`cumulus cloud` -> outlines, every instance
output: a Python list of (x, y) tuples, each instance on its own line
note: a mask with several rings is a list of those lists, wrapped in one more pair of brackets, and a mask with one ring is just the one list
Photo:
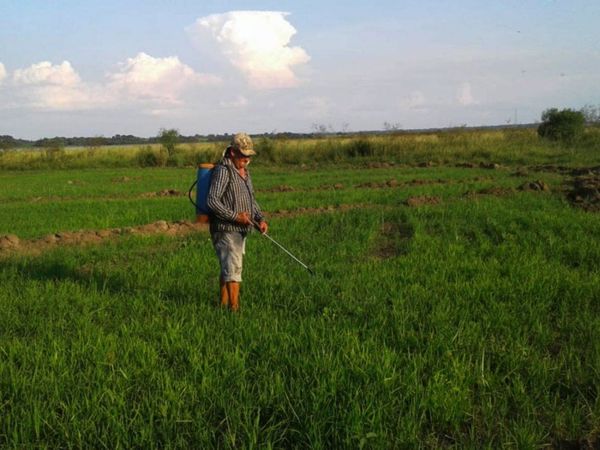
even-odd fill
[(459, 87), (457, 94), (457, 99), (459, 103), (464, 106), (474, 105), (478, 103), (473, 96), (471, 91), (471, 87), (470, 83), (466, 82)]
[[(21, 107), (44, 110), (78, 110), (111, 107), (138, 102), (162, 109), (181, 104), (181, 96), (185, 89), (217, 84), (221, 79), (211, 75), (200, 74), (181, 62), (177, 57), (155, 58), (144, 53), (140, 53), (120, 64), (117, 72), (107, 74), (105, 80), (100, 83), (84, 82), (68, 60), (55, 65), (47, 61), (40, 62), (25, 68), (15, 70), (10, 78), (11, 92), (14, 104)], [(6, 76), (5, 68), (0, 63), (0, 84)]]
[(40, 85), (44, 84), (62, 86), (66, 86), (79, 84), (81, 80), (79, 76), (68, 61), (64, 61), (59, 65), (52, 65), (51, 62), (44, 61), (33, 65), (25, 69), (16, 69), (13, 75), (13, 79), (16, 84), (33, 85)]
[(22, 69), (14, 70), (11, 81), (17, 98), (22, 106), (38, 109), (49, 110), (72, 110), (89, 109), (107, 102), (107, 98), (100, 87), (82, 82), (81, 78), (68, 61), (64, 61), (60, 64), (54, 65), (50, 62), (44, 61)]
[(174, 56), (162, 58), (156, 58), (142, 52), (132, 58), (128, 58), (125, 62), (120, 64), (120, 71), (109, 75), (109, 89), (132, 99), (157, 101), (165, 103), (180, 104), (180, 95), (188, 87), (212, 85), (219, 83), (220, 79), (216, 76), (196, 73), (193, 69), (180, 61), (178, 57)]
[(188, 33), (197, 40), (202, 40), (207, 33), (217, 44), (220, 50), (234, 67), (241, 71), (247, 79), (251, 87), (258, 89), (287, 88), (297, 86), (300, 81), (291, 68), (308, 62), (310, 58), (304, 49), (298, 46), (290, 47), (290, 41), (296, 30), (286, 19), (289, 13), (273, 11), (233, 11), (223, 14), (215, 14), (200, 18), (191, 26), (187, 28)]

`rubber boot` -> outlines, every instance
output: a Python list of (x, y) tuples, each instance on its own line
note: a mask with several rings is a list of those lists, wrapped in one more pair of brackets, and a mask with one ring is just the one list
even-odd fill
[(225, 308), (229, 307), (229, 292), (227, 287), (227, 283), (221, 278), (220, 279), (220, 298), (221, 306)]
[(229, 296), (230, 305), (231, 311), (235, 312), (239, 311), (239, 298), (240, 282), (228, 282), (226, 283)]

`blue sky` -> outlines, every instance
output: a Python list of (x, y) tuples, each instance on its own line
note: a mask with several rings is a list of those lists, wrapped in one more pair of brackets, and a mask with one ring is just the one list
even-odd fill
[(316, 124), (347, 131), (382, 129), (386, 122), (404, 129), (539, 121), (540, 113), (548, 107), (571, 108), (600, 104), (600, 4), (597, 0), (379, 1), (156, 1), (4, 1), (0, 2), (0, 133), (26, 138), (128, 134), (152, 136), (161, 128), (177, 128), (182, 134), (236, 132), (311, 131)]

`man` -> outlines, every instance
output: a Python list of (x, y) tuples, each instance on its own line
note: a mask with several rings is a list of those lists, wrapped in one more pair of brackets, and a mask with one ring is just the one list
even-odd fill
[(213, 170), (210, 187), (207, 198), (207, 205), (212, 212), (210, 223), (211, 238), (220, 263), (221, 270), (220, 277), (220, 298), (222, 307), (230, 307), (233, 312), (239, 311), (239, 294), (246, 237), (256, 224), (261, 233), (266, 233), (269, 228), (255, 199), (250, 174), (247, 167), (250, 162), (251, 157), (255, 155), (251, 138), (245, 133), (237, 133), (233, 138), (230, 144), (225, 151), (222, 158)]

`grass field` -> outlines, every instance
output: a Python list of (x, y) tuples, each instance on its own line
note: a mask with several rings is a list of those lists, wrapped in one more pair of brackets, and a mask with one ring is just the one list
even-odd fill
[[(597, 448), (600, 443), (600, 215), (572, 206), (565, 195), (572, 178), (563, 171), (532, 169), (538, 164), (568, 164), (569, 149), (535, 150), (530, 157), (523, 148), (518, 161), (495, 156), (493, 148), (485, 159), (505, 164), (497, 169), (458, 167), (453, 163), (471, 158), (411, 154), (409, 160), (385, 164), (376, 156), (321, 165), (255, 164), (251, 168), (259, 202), (270, 215), (271, 234), (316, 271), (313, 277), (257, 233), (248, 239), (240, 312), (237, 316), (217, 308), (218, 265), (206, 230), (173, 237), (161, 235), (121, 235), (96, 245), (55, 246), (34, 254), (16, 251), (0, 255), (0, 447), (9, 448)], [(23, 242), (58, 232), (135, 226), (161, 220), (192, 220), (194, 211), (184, 195), (161, 197), (145, 195), (171, 188), (185, 194), (194, 176), (193, 168), (113, 168), (0, 171), (0, 234), (16, 234)], [(574, 155), (573, 166), (598, 165), (600, 154)], [(550, 191), (518, 190), (525, 181), (546, 182)], [(436, 163), (431, 167), (415, 167), (419, 159)]]

